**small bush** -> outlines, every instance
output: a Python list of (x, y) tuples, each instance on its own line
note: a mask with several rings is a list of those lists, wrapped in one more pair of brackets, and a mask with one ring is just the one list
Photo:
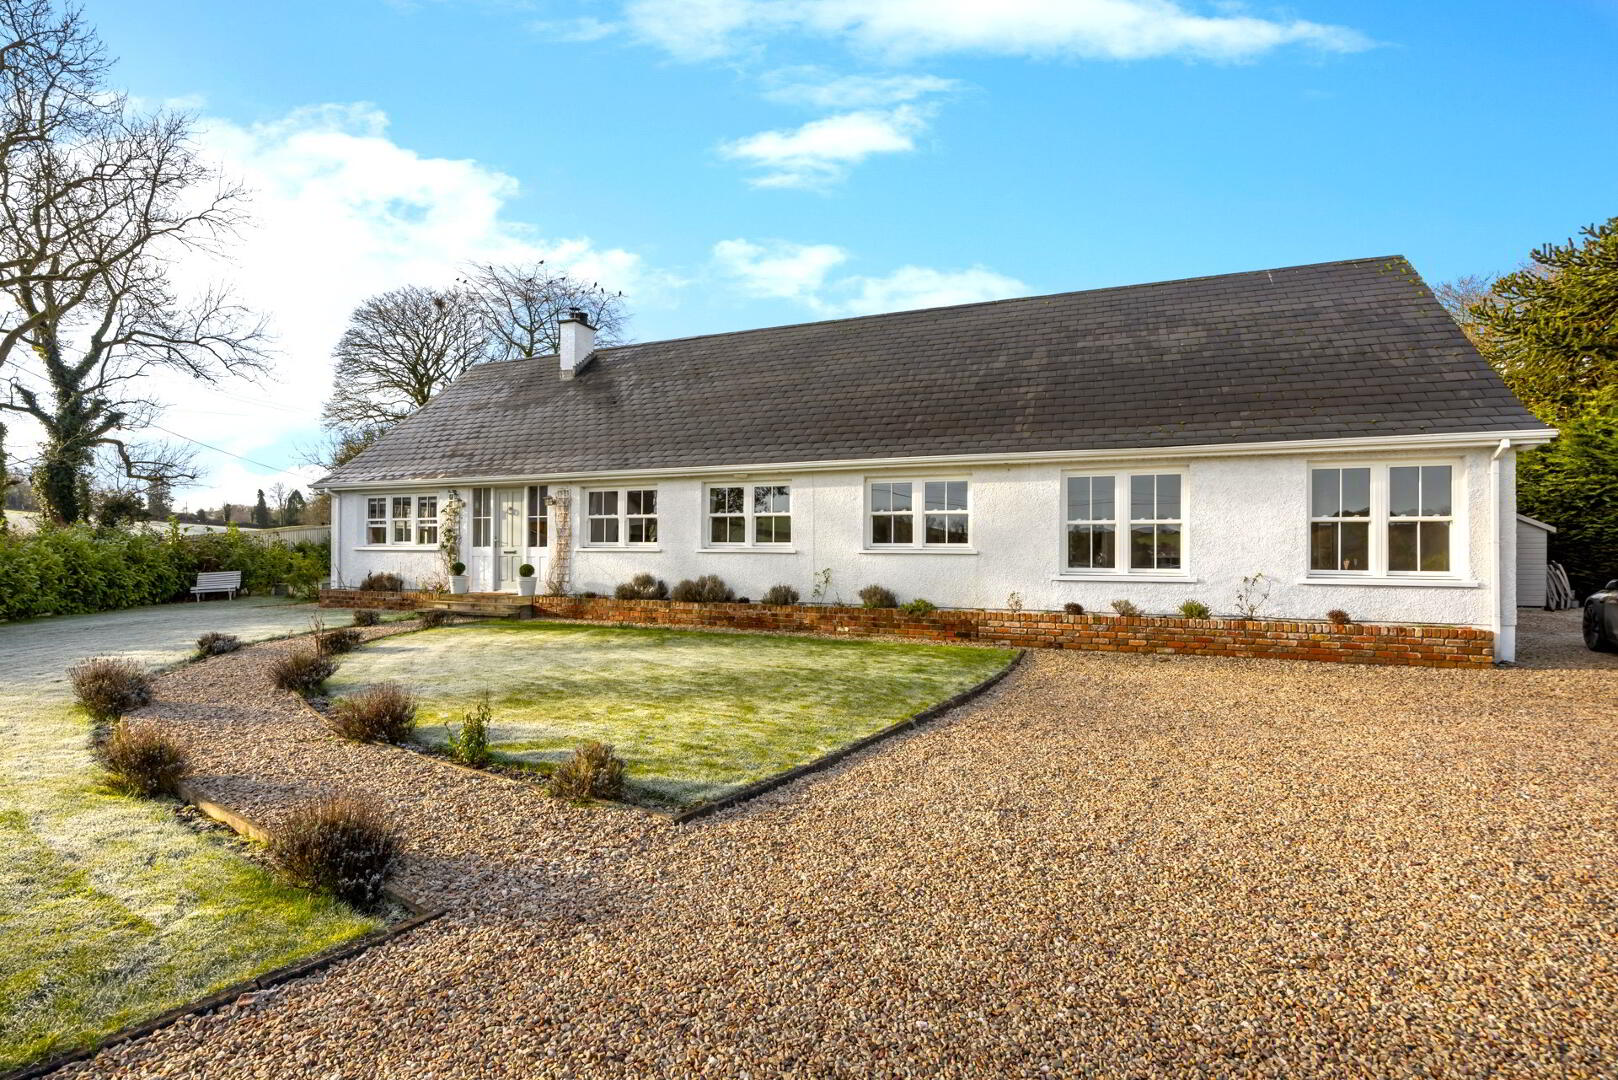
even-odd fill
[(858, 594), (864, 608), (894, 608), (898, 606), (897, 597), (892, 591), (882, 586), (873, 584), (862, 588)]
[(1350, 624), (1354, 621), (1348, 612), (1341, 609), (1332, 609), (1326, 613), (1327, 620), (1332, 624), (1341, 626)]
[(447, 611), (436, 609), (421, 609), (414, 614), (416, 618), (424, 628), (430, 629), (441, 627), (448, 622), (450, 615)]
[(415, 725), (417, 702), (414, 696), (397, 684), (389, 682), (377, 684), (336, 702), (330, 712), (330, 723), (336, 732), (346, 738), (363, 742), (404, 743), (410, 739)]
[(793, 586), (783, 584), (770, 587), (763, 596), (762, 603), (769, 605), (784, 606), (797, 604), (800, 600), (800, 594)]
[(447, 749), (454, 759), (469, 766), (481, 767), (489, 763), (488, 730), (492, 717), (489, 693), (485, 691), (476, 707), (463, 714), (461, 722), (456, 730), (451, 733), (447, 741)]
[(1082, 604), (1075, 602), (1068, 602), (1064, 604), (1063, 609), (1066, 614), (1075, 616), (1085, 614), (1085, 609)]
[(353, 651), (361, 642), (361, 636), (358, 630), (352, 627), (341, 627), (318, 634), (316, 638), (318, 648), (327, 655), (338, 655)]
[(1140, 617), (1144, 612), (1134, 603), (1126, 599), (1116, 599), (1110, 605), (1118, 615), (1128, 617)]
[(178, 795), (179, 784), (188, 771), (187, 758), (182, 748), (170, 738), (150, 726), (132, 726), (121, 720), (97, 747), (98, 758), (110, 774), (108, 785), (125, 794), (144, 797), (159, 795)]
[(1183, 617), (1193, 619), (1208, 619), (1211, 615), (1211, 610), (1207, 604), (1193, 599), (1188, 599), (1179, 606), (1178, 611)]
[(272, 680), (278, 688), (306, 695), (313, 693), (336, 671), (336, 661), (324, 653), (316, 645), (300, 645), (281, 655), (271, 662), (269, 669)]
[(750, 597), (744, 596), (736, 597), (735, 603), (743, 605), (751, 604), (752, 602)]
[(293, 810), (272, 835), (267, 852), (286, 877), (299, 886), (328, 892), (350, 903), (367, 907), (378, 899), (399, 848), (398, 836), (376, 803), (352, 798), (329, 798)]
[(623, 761), (615, 755), (613, 746), (597, 741), (592, 741), (579, 746), (572, 756), (559, 765), (550, 778), (548, 791), (557, 798), (582, 799), (593, 798), (610, 799), (617, 798), (622, 792), (625, 765)]
[(521, 578), (530, 578), (534, 576), (536, 572), (536, 568), (532, 564), (524, 563), (518, 567), (518, 573)]
[(668, 598), (670, 592), (665, 582), (648, 573), (641, 573), (634, 576), (630, 581), (617, 586), (614, 595), (617, 600), (663, 600)]
[(672, 599), (679, 602), (698, 603), (722, 603), (734, 601), (735, 593), (718, 575), (704, 575), (694, 580), (683, 580), (676, 585), (671, 594)]
[(403, 579), (397, 573), (375, 571), (368, 574), (361, 583), (360, 588), (367, 591), (403, 591)]
[(380, 617), (377, 611), (370, 609), (355, 609), (352, 614), (352, 626), (357, 627), (369, 627), (379, 625)]
[(466, 571), (466, 565), (462, 562), (456, 561), (451, 566), (451, 572), (452, 576), (463, 576)]
[(938, 610), (935, 604), (923, 598), (916, 598), (898, 607), (901, 611), (910, 615), (923, 616)]
[(205, 657), (227, 654), (238, 650), (241, 646), (240, 639), (234, 635), (218, 632), (208, 632), (199, 636), (196, 643), (196, 656)]
[(1008, 596), (1006, 603), (1007, 610), (1013, 613), (1019, 613), (1024, 610), (1025, 605), (1021, 593), (1017, 591), (1013, 591)]
[(152, 695), (150, 678), (140, 664), (127, 660), (97, 658), (81, 662), (68, 671), (77, 699), (92, 719), (102, 722), (115, 720), (130, 711), (150, 702)]

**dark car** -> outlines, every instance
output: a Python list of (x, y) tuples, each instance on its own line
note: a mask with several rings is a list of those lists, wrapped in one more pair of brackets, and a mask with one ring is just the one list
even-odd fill
[(1618, 651), (1618, 579), (1607, 582), (1604, 589), (1588, 596), (1584, 604), (1583, 625), (1583, 635), (1585, 643), (1591, 650), (1604, 651)]

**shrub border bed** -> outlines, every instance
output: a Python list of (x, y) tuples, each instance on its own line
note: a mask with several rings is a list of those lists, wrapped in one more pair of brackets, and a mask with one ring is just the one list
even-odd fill
[(1017, 649), (1011, 660), (999, 671), (973, 686), (939, 703), (875, 732), (829, 752), (818, 759), (750, 784), (718, 799), (703, 803), (671, 815), (673, 824), (683, 825), (741, 804), (814, 773), (824, 770), (851, 755), (943, 715), (969, 702), (990, 690), (1019, 667), (1027, 656), (1027, 649)]
[[(918, 616), (898, 610), (825, 605), (710, 604), (572, 597), (535, 597), (531, 601), (535, 614), (614, 624), (860, 636), (887, 635), (948, 642), (968, 641), (1028, 648), (1068, 648), (1107, 652), (1150, 653), (1484, 669), (1494, 663), (1494, 636), (1490, 630), (1455, 625), (1337, 624), (1321, 621), (1224, 618), (1192, 619), (1176, 616), (1069, 615), (1061, 612), (944, 608)], [(440, 598), (432, 593), (327, 589), (320, 592), (320, 606), (409, 611)]]
[[(394, 887), (384, 886), (383, 894), (410, 912), (409, 918), (230, 986), (94, 1040), (90, 1045), (0, 1075), (0, 1080), (34, 1080), (74, 1063), (84, 1061), (114, 1046), (141, 1039), (190, 1016), (209, 1013), (233, 1004), (242, 995), (266, 990), (318, 972), (404, 934), (445, 914), (448, 908), (428, 908), (411, 895)], [(247, 816), (201, 796), (188, 784), (181, 784), (181, 800), (239, 834), (263, 842), (270, 832)]]

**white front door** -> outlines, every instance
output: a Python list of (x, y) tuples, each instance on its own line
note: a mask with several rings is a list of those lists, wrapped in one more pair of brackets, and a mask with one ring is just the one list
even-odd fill
[(494, 579), (492, 585), (494, 591), (517, 592), (518, 568), (524, 560), (522, 556), (525, 549), (525, 488), (495, 488), (494, 513)]

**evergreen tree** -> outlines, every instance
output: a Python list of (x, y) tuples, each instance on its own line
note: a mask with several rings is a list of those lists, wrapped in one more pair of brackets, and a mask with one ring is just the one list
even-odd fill
[(306, 499), (299, 490), (293, 490), (287, 497), (282, 514), (282, 525), (289, 526), (301, 524), (306, 505)]
[(1474, 297), (1457, 320), (1514, 392), (1541, 420), (1562, 432), (1550, 445), (1523, 454), (1518, 465), (1518, 498), (1522, 511), (1558, 527), (1550, 541), (1552, 558), (1564, 564), (1576, 594), (1587, 594), (1618, 574), (1618, 218), (1582, 229), (1583, 239), (1544, 246), (1532, 253), (1529, 266), (1500, 278), (1484, 291), (1472, 280), (1455, 287), (1456, 294), (1471, 291)]
[(146, 491), (146, 513), (149, 520), (160, 521), (167, 519), (173, 513), (171, 486), (167, 480), (157, 479), (148, 484)]
[(233, 512), (233, 506), (227, 502), (221, 507), (221, 513), (220, 524), (225, 525), (230, 525)]
[(256, 501), (251, 514), (251, 521), (254, 526), (260, 528), (271, 528), (271, 513), (265, 497), (265, 492), (258, 488)]

